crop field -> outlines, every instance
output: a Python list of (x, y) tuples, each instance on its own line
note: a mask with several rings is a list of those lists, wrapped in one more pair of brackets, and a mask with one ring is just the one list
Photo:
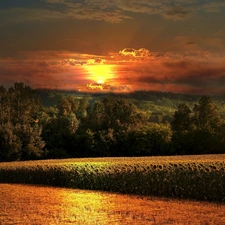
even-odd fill
[(178, 225), (225, 225), (225, 204), (219, 204), (204, 202), (153, 197), (151, 196), (141, 196), (95, 191), (34, 185), (14, 184), (0, 184), (0, 225), (13, 225), (17, 224), (30, 225), (70, 225), (72, 224), (83, 225), (167, 225), (171, 224)]
[(153, 196), (158, 196), (209, 201), (220, 202), (225, 202), (225, 154), (220, 155), (182, 156), (158, 157), (100, 158), (66, 159), (62, 160), (44, 160), (36, 161), (16, 162), (0, 163), (0, 182), (7, 183), (40, 184), (45, 185), (83, 189), (107, 191), (112, 192)]

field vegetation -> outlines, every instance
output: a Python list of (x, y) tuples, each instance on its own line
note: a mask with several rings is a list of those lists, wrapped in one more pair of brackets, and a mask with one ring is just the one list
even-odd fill
[(30, 225), (44, 224), (65, 225), (69, 224), (96, 225), (128, 225), (132, 224), (145, 225), (166, 225), (170, 224), (183, 225), (188, 225), (192, 224), (197, 225), (220, 225), (225, 224), (225, 205), (205, 202), (191, 201), (152, 197), (146, 196), (138, 196), (105, 192), (52, 187), (32, 185), (10, 184), (0, 184), (0, 220), (1, 225), (29, 224)]
[(189, 199), (219, 202), (225, 202), (225, 154), (220, 155), (188, 156), (152, 157), (137, 157), (97, 158), (50, 160), (31, 161), (19, 162), (10, 162), (0, 163), (0, 182), (10, 183), (38, 184), (65, 187), (94, 190), (99, 190), (113, 192), (132, 194), (171, 197), (176, 198)]

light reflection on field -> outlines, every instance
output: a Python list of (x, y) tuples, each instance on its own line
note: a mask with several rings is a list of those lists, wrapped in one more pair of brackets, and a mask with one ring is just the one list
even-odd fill
[(16, 224), (33, 225), (59, 224), (98, 225), (117, 225), (140, 224), (140, 225), (149, 224), (225, 224), (225, 205), (218, 205), (214, 204), (183, 201), (167, 200), (152, 198), (114, 194), (99, 192), (47, 187), (26, 185), (4, 184), (0, 184), (0, 225)]

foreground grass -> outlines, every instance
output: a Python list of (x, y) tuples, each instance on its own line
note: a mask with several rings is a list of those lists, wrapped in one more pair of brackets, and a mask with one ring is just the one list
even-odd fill
[(69, 224), (88, 225), (149, 225), (166, 225), (170, 224), (183, 225), (220, 225), (225, 224), (225, 205), (202, 202), (159, 198), (155, 197), (148, 197), (119, 194), (96, 191), (82, 190), (74, 189), (37, 186), (29, 185), (7, 184), (0, 184), (0, 224), (3, 225), (27, 224), (32, 225), (65, 225)]
[(55, 186), (95, 190), (107, 191), (131, 194), (151, 195), (169, 197), (202, 200), (221, 202), (225, 202), (225, 154), (219, 155), (189, 156), (157, 157), (111, 158), (68, 159), (64, 160), (50, 160), (4, 163), (0, 163), (0, 182), (15, 183), (20, 183), (41, 184)]

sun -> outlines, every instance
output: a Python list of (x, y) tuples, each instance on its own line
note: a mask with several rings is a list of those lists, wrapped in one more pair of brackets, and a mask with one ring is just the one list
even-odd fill
[(100, 84), (102, 84), (106, 82), (110, 82), (115, 76), (113, 69), (114, 65), (104, 65), (100, 64), (102, 65), (90, 65), (86, 68), (88, 73), (87, 78), (87, 79), (93, 81), (91, 82), (96, 82)]
[(99, 84), (104, 84), (105, 83), (103, 79), (101, 79), (96, 82)]

